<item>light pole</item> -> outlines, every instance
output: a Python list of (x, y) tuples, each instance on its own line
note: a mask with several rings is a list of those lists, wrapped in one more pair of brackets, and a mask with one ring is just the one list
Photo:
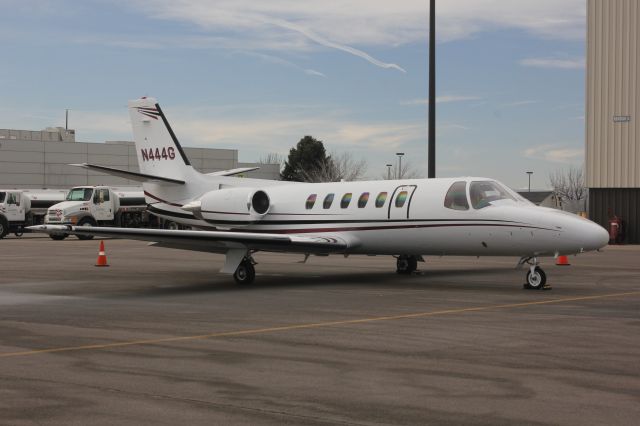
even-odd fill
[(436, 22), (435, 17), (435, 0), (430, 0), (429, 33), (429, 85), (428, 108), (428, 178), (435, 178), (436, 176), (436, 89), (436, 54), (435, 31)]
[(386, 166), (388, 169), (388, 180), (391, 180), (391, 170), (392, 164), (386, 164)]
[(399, 160), (399, 164), (396, 178), (399, 179), (403, 178), (402, 177), (402, 168), (401, 170), (402, 162), (402, 156), (406, 155), (405, 154), (404, 152), (397, 152), (396, 155), (397, 155)]
[(531, 192), (531, 176), (533, 173), (533, 171), (527, 171), (529, 183), (528, 186), (528, 192)]

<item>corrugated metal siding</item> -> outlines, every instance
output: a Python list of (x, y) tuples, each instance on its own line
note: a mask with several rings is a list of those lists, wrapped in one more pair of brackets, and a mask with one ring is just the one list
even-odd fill
[[(587, 65), (586, 88), (587, 92), (586, 115), (586, 154), (587, 186), (591, 188), (640, 188), (640, 81), (640, 29), (640, 2), (636, 0), (588, 0), (587, 29)], [(631, 116), (631, 122), (614, 122), (614, 116)]]
[(634, 188), (607, 189), (601, 188), (593, 188), (589, 190), (589, 213), (590, 219), (607, 228), (607, 223), (610, 215), (609, 210), (624, 221), (625, 242), (632, 244), (640, 244), (640, 189)]

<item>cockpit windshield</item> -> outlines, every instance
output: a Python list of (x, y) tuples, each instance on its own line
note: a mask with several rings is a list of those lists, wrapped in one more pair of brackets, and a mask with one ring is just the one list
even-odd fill
[(470, 193), (471, 203), (474, 209), (481, 209), (488, 206), (494, 201), (507, 199), (510, 200), (517, 201), (515, 197), (506, 189), (496, 182), (492, 181), (476, 181), (470, 183)]
[(93, 193), (93, 188), (73, 188), (68, 194), (66, 198), (67, 201), (90, 201)]
[(6, 192), (0, 192), (0, 203), (3, 203), (5, 199), (6, 195)]

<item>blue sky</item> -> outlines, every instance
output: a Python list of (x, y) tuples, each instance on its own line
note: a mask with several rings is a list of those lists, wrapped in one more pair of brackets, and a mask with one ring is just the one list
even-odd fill
[[(317, 2), (285, 0), (188, 0), (70, 1), (0, 0), (0, 51), (3, 59), (0, 68), (0, 128), (38, 129), (64, 123), (64, 108), (70, 108), (70, 122), (80, 141), (131, 140), (125, 101), (146, 95), (158, 98), (183, 145), (239, 149), (240, 161), (253, 161), (269, 152), (285, 153), (307, 133), (323, 141), (329, 151), (350, 153), (368, 159), (368, 176), (376, 178), (385, 172), (384, 164), (395, 161), (395, 152), (403, 151), (417, 171), (426, 170), (427, 60), (428, 2), (424, 0), (362, 0)], [(583, 163), (584, 111), (585, 0), (440, 0), (438, 4), (438, 148), (438, 176), (476, 175), (494, 177), (514, 187), (527, 186), (526, 170), (534, 170), (533, 187), (546, 187), (549, 171)]]

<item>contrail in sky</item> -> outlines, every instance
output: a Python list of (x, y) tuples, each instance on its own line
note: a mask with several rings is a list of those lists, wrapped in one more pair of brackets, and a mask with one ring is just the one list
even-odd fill
[(287, 21), (279, 20), (266, 19), (267, 22), (282, 28), (291, 30), (301, 34), (313, 41), (323, 46), (343, 51), (361, 58), (379, 67), (387, 69), (395, 69), (406, 74), (406, 70), (396, 64), (382, 62), (363, 51), (354, 48), (349, 46), (336, 43), (326, 39), (305, 28)]

